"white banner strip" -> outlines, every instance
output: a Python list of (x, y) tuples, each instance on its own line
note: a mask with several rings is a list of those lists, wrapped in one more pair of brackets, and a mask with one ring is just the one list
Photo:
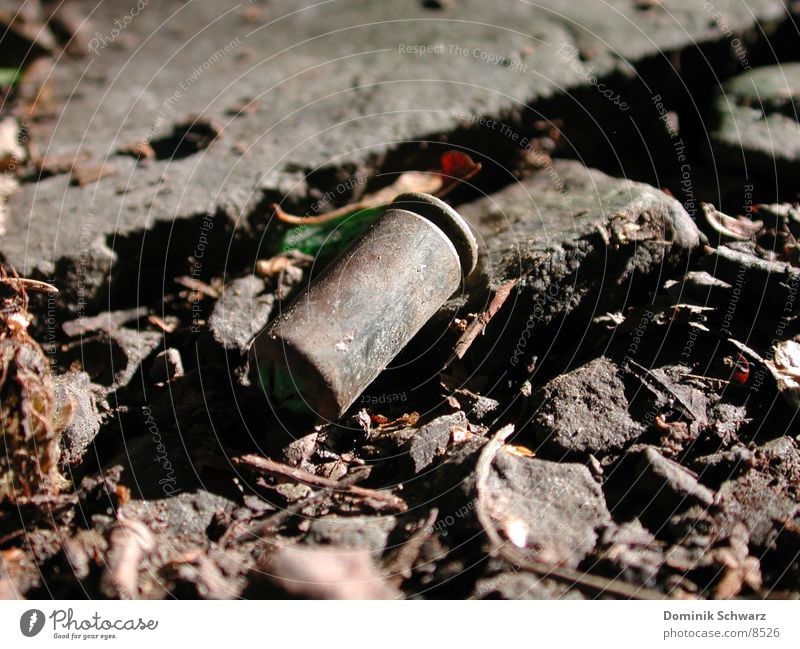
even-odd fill
[(379, 602), (263, 601), (209, 601), (69, 602), (29, 601), (0, 603), (0, 635), (2, 647), (101, 646), (120, 648), (167, 647), (191, 641), (191, 646), (231, 649), (236, 646), (323, 647), (327, 649), (413, 649), (437, 645), (467, 649), (509, 649), (557, 646), (618, 647), (685, 646), (722, 647), (800, 647), (800, 604), (795, 601), (699, 601), (695, 602), (527, 601), (438, 602), (434, 601)]

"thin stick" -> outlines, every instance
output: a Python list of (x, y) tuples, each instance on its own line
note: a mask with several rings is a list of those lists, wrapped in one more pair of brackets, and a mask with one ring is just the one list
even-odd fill
[(358, 201), (323, 214), (314, 216), (298, 216), (287, 213), (277, 204), (271, 204), (277, 219), (283, 222), (294, 225), (309, 225), (324, 224), (353, 212), (377, 207), (388, 204), (399, 194), (410, 191), (434, 193), (442, 188), (443, 180), (441, 176), (434, 172), (423, 172), (409, 171), (400, 175), (395, 182), (365, 197)]
[(483, 333), (486, 327), (494, 316), (506, 301), (512, 290), (519, 283), (520, 278), (515, 278), (501, 285), (496, 291), (486, 310), (478, 315), (468, 326), (457, 342), (455, 346), (451, 360), (455, 358), (461, 359), (466, 353), (474, 342), (478, 335)]
[(482, 168), (481, 163), (474, 163), (474, 166), (467, 173), (460, 177), (448, 178), (444, 183), (442, 188), (434, 194), (439, 198), (443, 198), (459, 185), (475, 176)]
[(390, 203), (400, 194), (411, 191), (429, 193), (441, 198), (445, 196), (462, 183), (470, 179), (478, 173), (482, 167), (480, 163), (475, 163), (469, 159), (473, 166), (462, 176), (456, 177), (447, 177), (436, 171), (411, 171), (403, 172), (394, 183), (364, 197), (360, 200), (320, 215), (304, 216), (293, 215), (284, 211), (279, 204), (275, 203), (271, 205), (277, 219), (285, 223), (295, 225), (317, 225), (327, 223), (356, 211), (379, 207)]
[(55, 295), (59, 293), (59, 289), (53, 285), (43, 281), (28, 278), (14, 277), (2, 277), (0, 281), (7, 284), (14, 284), (22, 287), (29, 291), (46, 293)]
[(404, 580), (411, 577), (413, 567), (419, 556), (424, 543), (432, 534), (432, 527), (438, 516), (438, 508), (433, 508), (420, 526), (384, 563), (384, 571), (389, 574), (388, 579), (398, 588)]
[(201, 293), (213, 299), (218, 299), (220, 296), (219, 292), (211, 286), (193, 277), (187, 276), (175, 277), (175, 283), (188, 289), (194, 291)]
[(399, 511), (405, 511), (407, 506), (404, 500), (388, 492), (361, 487), (354, 485), (349, 485), (316, 475), (304, 470), (277, 462), (264, 457), (253, 454), (246, 455), (232, 458), (233, 463), (250, 467), (269, 474), (286, 478), (312, 486), (343, 493), (380, 502)]

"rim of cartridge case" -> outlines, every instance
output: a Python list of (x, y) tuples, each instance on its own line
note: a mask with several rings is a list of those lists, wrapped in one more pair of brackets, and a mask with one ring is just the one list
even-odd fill
[(401, 209), (415, 213), (429, 220), (441, 230), (453, 244), (459, 256), (464, 277), (468, 276), (476, 267), (478, 259), (478, 246), (474, 235), (465, 219), (452, 207), (443, 201), (429, 194), (418, 192), (407, 192), (397, 196), (387, 209)]

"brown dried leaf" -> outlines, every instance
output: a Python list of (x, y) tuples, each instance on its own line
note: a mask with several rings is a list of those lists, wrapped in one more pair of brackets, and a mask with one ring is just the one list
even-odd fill
[(79, 186), (85, 186), (91, 184), (114, 174), (115, 170), (113, 166), (104, 164), (87, 165), (89, 164), (76, 163), (72, 168), (71, 176), (73, 183)]
[(707, 203), (700, 203), (707, 223), (716, 231), (725, 237), (740, 241), (746, 241), (757, 235), (763, 228), (764, 224), (763, 221), (753, 221), (744, 217), (733, 218), (721, 212), (715, 208), (713, 204)]
[(474, 162), (467, 154), (456, 151), (448, 151), (442, 155), (440, 161), (441, 169), (433, 171), (408, 171), (403, 173), (390, 185), (364, 197), (360, 200), (329, 212), (315, 216), (298, 216), (287, 213), (277, 203), (272, 206), (278, 219), (283, 222), (295, 225), (309, 225), (329, 222), (355, 211), (377, 207), (390, 203), (397, 195), (408, 192), (420, 192), (444, 196), (460, 183), (472, 177), (480, 171), (482, 164)]

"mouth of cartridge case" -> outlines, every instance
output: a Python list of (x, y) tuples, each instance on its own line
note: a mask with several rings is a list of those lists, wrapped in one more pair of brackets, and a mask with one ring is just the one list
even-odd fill
[(461, 263), (462, 275), (464, 279), (475, 269), (478, 259), (478, 248), (476, 240), (469, 226), (461, 215), (452, 207), (443, 201), (431, 195), (417, 192), (407, 192), (397, 196), (387, 209), (402, 209), (420, 215), (438, 227), (454, 245)]

